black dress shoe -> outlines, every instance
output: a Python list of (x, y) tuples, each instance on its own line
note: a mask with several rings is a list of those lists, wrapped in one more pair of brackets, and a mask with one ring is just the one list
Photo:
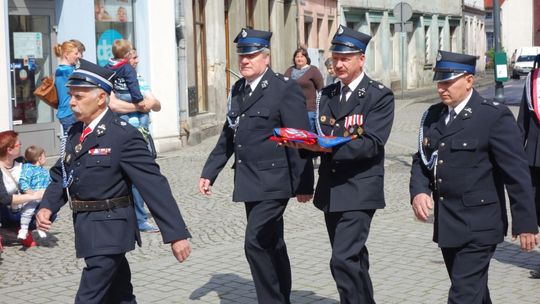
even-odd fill
[(539, 269), (533, 270), (530, 271), (530, 274), (531, 278), (538, 279), (540, 279), (540, 267)]

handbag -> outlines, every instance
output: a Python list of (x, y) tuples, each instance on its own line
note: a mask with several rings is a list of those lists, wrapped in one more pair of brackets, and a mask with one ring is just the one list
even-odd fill
[(48, 105), (56, 109), (58, 108), (58, 97), (56, 89), (54, 82), (54, 76), (47, 76), (42, 79), (41, 84), (37, 87), (33, 93), (34, 95), (44, 101)]

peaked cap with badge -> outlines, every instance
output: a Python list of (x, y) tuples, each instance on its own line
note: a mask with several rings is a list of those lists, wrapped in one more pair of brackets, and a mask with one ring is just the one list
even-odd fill
[(270, 40), (272, 36), (272, 32), (259, 30), (249, 29), (243, 28), (237, 36), (234, 41), (237, 45), (237, 54), (242, 55), (254, 54), (261, 51), (265, 48), (270, 48)]
[(66, 85), (68, 87), (95, 87), (103, 89), (109, 96), (113, 88), (113, 84), (112, 83), (115, 76), (115, 72), (111, 70), (105, 68), (83, 59), (79, 59), (77, 67), (74, 71), (70, 76)]
[(332, 41), (332, 45), (329, 51), (336, 53), (365, 53), (368, 44), (372, 37), (368, 35), (340, 25), (334, 36)]
[(433, 81), (437, 82), (450, 80), (458, 77), (464, 74), (470, 74), (474, 75), (475, 73), (476, 57), (470, 55), (455, 53), (439, 50), (437, 56), (436, 61), (436, 65), (434, 68), (434, 74)]

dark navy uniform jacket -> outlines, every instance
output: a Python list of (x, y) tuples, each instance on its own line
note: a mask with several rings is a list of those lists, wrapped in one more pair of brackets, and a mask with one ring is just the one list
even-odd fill
[[(191, 237), (183, 220), (166, 178), (161, 174), (158, 166), (147, 148), (146, 143), (138, 130), (116, 116), (112, 111), (108, 110), (96, 127), (86, 138), (79, 153), (74, 152), (83, 128), (82, 122), (76, 123), (69, 131), (64, 160), (67, 172), (73, 169), (73, 181), (69, 189), (72, 199), (86, 201), (108, 199), (131, 195), (131, 184), (133, 183), (141, 193), (160, 229), (165, 243)], [(75, 235), (75, 244), (77, 257), (86, 257), (100, 255), (120, 254), (134, 249), (136, 241), (140, 243), (140, 238), (133, 206), (118, 208), (107, 211), (83, 212), (73, 213), (73, 220)], [(40, 208), (48, 208), (55, 214), (66, 202), (66, 194), (62, 186), (62, 175), (60, 159), (51, 169), (52, 182), (47, 189), (40, 204)], [(111, 151), (102, 155), (91, 155), (88, 150), (96, 148), (107, 148)]]
[(323, 88), (320, 103), (319, 120), (322, 132), (326, 135), (342, 136), (348, 135), (344, 126), (345, 118), (357, 114), (361, 114), (363, 118), (363, 125), (355, 130), (357, 135), (359, 130), (361, 135), (356, 139), (333, 148), (332, 153), (322, 153), (319, 171), (319, 176), (314, 199), (315, 206), (326, 212), (336, 212), (384, 208), (384, 146), (390, 134), (394, 116), (394, 97), (392, 91), (365, 75), (362, 80), (346, 102), (340, 108), (340, 81)]
[(518, 118), (518, 125), (522, 133), (523, 143), (525, 150), (529, 166), (534, 167), (540, 167), (540, 124), (537, 119), (535, 113), (529, 110), (526, 97), (524, 92), (522, 99), (522, 103), (520, 107)]
[(242, 102), (241, 98), (245, 80), (241, 79), (235, 83), (232, 89), (231, 110), (226, 114), (234, 119), (239, 116), (239, 124), (235, 133), (226, 121), (216, 145), (206, 162), (202, 172), (201, 177), (208, 179), (214, 183), (219, 173), (233, 154), (235, 171), (234, 182), (233, 201), (244, 202), (289, 198), (299, 194), (313, 194), (313, 169), (310, 161), (301, 158), (297, 150), (280, 146), (269, 140), (274, 128), (287, 127), (309, 130), (309, 125), (304, 96), (298, 84), (292, 80), (286, 80), (281, 74), (276, 74), (269, 68), (263, 76), (249, 98)]
[(411, 199), (420, 193), (433, 194), (435, 205), (434, 241), (441, 247), (459, 247), (471, 242), (486, 245), (502, 242), (508, 226), (504, 192), (505, 185), (510, 200), (512, 219), (512, 235), (537, 232), (534, 202), (529, 172), (524, 151), (522, 147), (520, 133), (513, 115), (506, 106), (486, 100), (474, 91), (468, 103), (449, 126), (445, 125), (447, 106), (441, 103), (431, 106), (423, 126), (424, 137), (422, 144), (429, 157), (437, 148), (439, 153), (435, 176), (423, 164), (418, 153), (413, 158), (410, 185)]

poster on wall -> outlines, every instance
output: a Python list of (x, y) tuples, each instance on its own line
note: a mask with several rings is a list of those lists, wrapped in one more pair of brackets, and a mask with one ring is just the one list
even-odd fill
[(128, 39), (132, 44), (134, 43), (133, 38), (134, 27), (133, 18), (133, 0), (94, 0), (96, 32), (96, 51), (97, 63), (103, 67), (112, 56), (112, 46), (115, 39)]
[(36, 58), (43, 58), (43, 41), (41, 32), (13, 32), (13, 39), (14, 57), (15, 59)]
[(94, 0), (95, 20), (101, 22), (132, 22), (133, 19), (132, 14), (132, 0)]

